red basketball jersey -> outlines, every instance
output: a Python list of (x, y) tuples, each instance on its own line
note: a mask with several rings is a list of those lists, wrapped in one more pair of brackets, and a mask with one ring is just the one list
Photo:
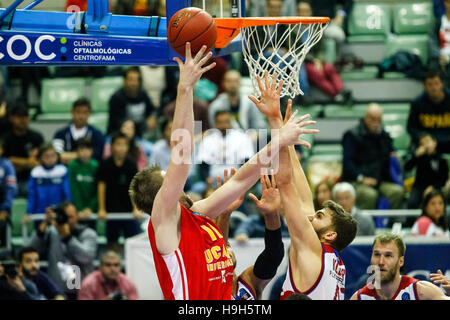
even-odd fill
[(233, 277), (233, 262), (228, 252), (221, 232), (218, 227), (211, 219), (197, 214), (181, 205), (181, 232), (179, 245), (175, 252), (163, 256), (157, 251), (154, 231), (151, 218), (148, 227), (148, 233), (158, 278), (165, 299), (170, 300), (230, 300), (231, 296)]
[[(404, 275), (401, 277), (401, 281), (397, 291), (391, 299), (392, 300), (420, 300), (417, 292), (417, 287), (416, 287), (418, 280), (408, 276)], [(357, 296), (359, 300), (381, 300), (377, 293), (375, 288), (371, 286), (367, 285), (358, 290)]]

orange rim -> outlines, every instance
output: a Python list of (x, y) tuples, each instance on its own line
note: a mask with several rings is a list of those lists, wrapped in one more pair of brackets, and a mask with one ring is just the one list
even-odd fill
[(281, 24), (304, 24), (327, 23), (331, 20), (327, 17), (244, 17), (242, 18), (213, 18), (217, 27), (217, 38), (215, 46), (217, 48), (221, 48), (225, 47), (240, 33), (240, 29), (245, 27), (270, 25)]

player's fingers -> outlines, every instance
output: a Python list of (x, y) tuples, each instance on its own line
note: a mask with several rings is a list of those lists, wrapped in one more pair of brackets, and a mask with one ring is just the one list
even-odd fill
[[(212, 56), (212, 52), (209, 52), (197, 63), (201, 66), (205, 65), (207, 62)], [(197, 56), (196, 57), (197, 59)]]
[(271, 169), (271, 186), (272, 188), (276, 188), (276, 184), (274, 171), (275, 170)]
[(277, 80), (278, 76), (277, 73), (274, 73), (272, 79), (271, 86), (271, 90), (275, 91), (276, 89)]
[(260, 102), (260, 100), (255, 97), (256, 96), (250, 95), (248, 97), (258, 108), (259, 110), (259, 106), (258, 106)]
[(195, 62), (193, 63), (198, 63), (202, 58), (204, 55), (207, 48), (206, 44), (205, 46), (204, 44), (200, 49), (195, 56), (193, 60)]
[(292, 111), (292, 100), (290, 99), (289, 98), (286, 111), (285, 115), (284, 122), (285, 123), (290, 119)]
[(305, 129), (301, 132), (304, 134), (317, 134), (321, 131), (317, 129)]
[(271, 182), (268, 176), (269, 175), (264, 175), (264, 177), (267, 188), (270, 188), (271, 186)]
[(173, 60), (177, 62), (178, 66), (181, 68), (183, 64), (182, 60), (178, 57), (174, 57)]
[(284, 81), (285, 80), (281, 79), (278, 85), (277, 94), (277, 95), (281, 95), (282, 89), (283, 89)]
[(309, 142), (303, 140), (299, 140), (294, 144), (299, 145), (301, 145), (307, 148), (307, 149), (311, 149), (311, 146)]
[(262, 191), (265, 191), (267, 188), (264, 177), (262, 174), (260, 177), (260, 182), (262, 187)]
[(292, 113), (288, 121), (288, 122), (291, 121), (291, 122), (296, 120), (295, 119), (295, 118), (298, 113), (298, 110), (295, 110), (293, 114)]
[(268, 73), (267, 69), (265, 72), (265, 89), (271, 88), (270, 87)]
[(230, 179), (234, 176), (237, 171), (235, 168), (231, 168), (230, 173)]
[(209, 71), (215, 67), (216, 66), (216, 62), (214, 62), (208, 65), (209, 66), (204, 67), (201, 69), (202, 73), (205, 73)]
[[(309, 118), (310, 118), (311, 115), (309, 114), (305, 114), (305, 115), (298, 117), (300, 118), (295, 119), (295, 123), (299, 124), (300, 123), (304, 121)], [(297, 109), (296, 111), (298, 111)]]
[(299, 127), (303, 128), (304, 127), (316, 124), (317, 122), (314, 120), (309, 120), (311, 121), (307, 121), (299, 123), (298, 122)]
[(250, 199), (252, 199), (255, 203), (256, 204), (260, 203), (259, 202), (259, 200), (253, 193), (249, 193), (248, 195)]
[(188, 60), (192, 59), (191, 50), (191, 46), (190, 42), (186, 42), (185, 47), (185, 54), (186, 60)]
[(223, 178), (224, 184), (228, 181), (228, 170), (226, 169), (224, 169), (224, 174)]
[(217, 188), (220, 188), (222, 184), (221, 183), (221, 177), (219, 176), (218, 175), (216, 179), (217, 183)]

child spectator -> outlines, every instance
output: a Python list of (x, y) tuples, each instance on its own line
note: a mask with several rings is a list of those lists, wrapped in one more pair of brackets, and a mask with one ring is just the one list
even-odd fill
[(412, 228), (411, 233), (414, 235), (424, 235), (428, 236), (449, 237), (450, 233), (449, 234), (448, 223), (445, 210), (446, 208), (446, 203), (444, 196), (440, 190), (433, 189), (430, 191), (425, 193), (424, 198), (422, 204), (422, 214), (415, 223)]
[(27, 214), (41, 213), (45, 213), (45, 209), (50, 206), (54, 205), (66, 200), (71, 200), (71, 196), (69, 180), (67, 167), (61, 164), (58, 164), (58, 154), (51, 144), (45, 144), (39, 148), (38, 158), (41, 164), (33, 169), (31, 172), (28, 185), (28, 201)]
[(423, 133), (419, 139), (419, 145), (412, 157), (405, 163), (405, 170), (411, 170), (416, 166), (416, 175), (412, 190), (408, 200), (408, 209), (414, 209), (419, 207), (421, 201), (422, 195), (427, 188), (431, 186), (437, 189), (444, 187), (449, 175), (449, 169), (446, 161), (437, 150), (437, 139), (428, 133)]
[[(111, 157), (101, 162), (98, 171), (98, 198), (99, 204), (98, 219), (106, 220), (109, 213), (127, 213), (132, 212), (134, 217), (139, 220), (142, 217), (140, 212), (134, 208), (129, 197), (128, 192), (129, 186), (132, 179), (137, 172), (137, 168), (135, 163), (127, 157), (129, 149), (129, 140), (127, 136), (120, 132), (112, 134), (111, 147)], [(117, 220), (113, 221), (107, 221), (106, 228), (106, 233), (108, 244), (111, 248), (117, 248), (119, 235), (123, 231), (126, 238), (137, 234), (141, 231), (136, 220), (127, 220), (123, 221)]]
[[(139, 138), (135, 135), (136, 131), (136, 125), (133, 120), (127, 119), (122, 122), (120, 126), (119, 131), (125, 135), (129, 140), (129, 146), (128, 157), (135, 162), (139, 170), (144, 169), (147, 165), (147, 154), (141, 142), (145, 142), (143, 139)], [(103, 154), (103, 158), (108, 158), (111, 154), (111, 145), (107, 142), (105, 146)]]
[(3, 157), (3, 142), (0, 137), (0, 247), (4, 246), (6, 242), (6, 223), (8, 223), (10, 217), (12, 204), (14, 196), (16, 195), (17, 189), (16, 177), (14, 168), (12, 164), (8, 159)]
[(97, 186), (96, 176), (99, 164), (96, 160), (92, 158), (93, 152), (93, 146), (92, 141), (88, 138), (80, 138), (77, 142), (77, 159), (70, 162), (68, 166), (70, 186), (72, 194), (73, 203), (79, 212), (79, 218), (84, 219), (90, 216), (93, 212), (96, 213), (98, 209)]

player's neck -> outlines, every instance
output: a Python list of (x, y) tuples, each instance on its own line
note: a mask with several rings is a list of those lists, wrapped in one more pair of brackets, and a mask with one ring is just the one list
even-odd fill
[(385, 284), (381, 284), (381, 288), (380, 289), (376, 289), (377, 293), (382, 300), (388, 300), (392, 299), (392, 298), (399, 288), (402, 276), (399, 274), (397, 274), (394, 279), (390, 282)]

